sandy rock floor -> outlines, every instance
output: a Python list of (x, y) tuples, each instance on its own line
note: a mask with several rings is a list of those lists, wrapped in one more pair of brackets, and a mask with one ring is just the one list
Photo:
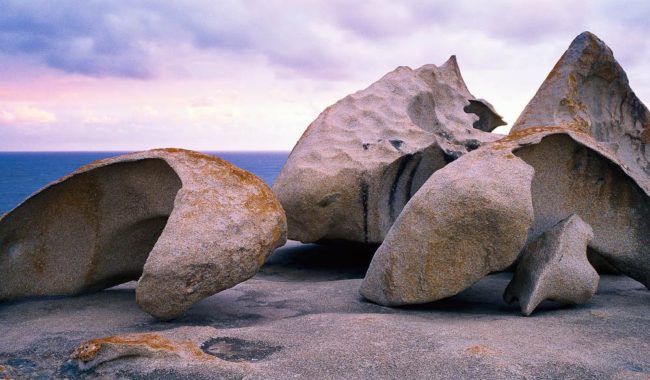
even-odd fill
[[(446, 300), (421, 306), (392, 309), (368, 303), (359, 296), (358, 289), (372, 254), (359, 248), (323, 247), (291, 243), (274, 253), (257, 277), (198, 303), (183, 318), (170, 322), (157, 322), (135, 304), (134, 282), (93, 294), (68, 298), (43, 298), (0, 304), (0, 377), (33, 378), (283, 378), (596, 378), (650, 379), (650, 291), (630, 278), (603, 275), (597, 295), (585, 305), (568, 308), (546, 302), (530, 317), (521, 317), (517, 306), (506, 306), (501, 297), (511, 274), (491, 275), (461, 294)], [(208, 327), (213, 338), (203, 344), (203, 351), (228, 362), (241, 363), (241, 368), (206, 366), (152, 360), (137, 356), (112, 360), (84, 373), (66, 360), (81, 342), (94, 338), (131, 333), (164, 331), (182, 326), (204, 333)]]

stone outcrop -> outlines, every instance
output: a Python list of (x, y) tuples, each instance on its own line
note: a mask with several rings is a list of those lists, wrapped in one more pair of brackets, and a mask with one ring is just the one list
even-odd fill
[(476, 151), (436, 172), (432, 176), (406, 206), (374, 256), (361, 287), (361, 294), (368, 299), (384, 305), (401, 305), (427, 302), (453, 295), (473, 284), (489, 273), (506, 268), (514, 261), (526, 242), (528, 229), (533, 220), (533, 206), (530, 192), (520, 190), (531, 183), (534, 170), (515, 156), (501, 155), (493, 158)]
[[(576, 38), (518, 119), (509, 135), (469, 153), (428, 180), (406, 206), (377, 252), (360, 292), (372, 301), (393, 305), (430, 302), (459, 292), (491, 270), (505, 269), (517, 256), (517, 245), (496, 234), (490, 246), (478, 238), (484, 234), (474, 226), (479, 222), (462, 217), (460, 208), (455, 212), (447, 211), (458, 195), (471, 194), (472, 213), (480, 220), (489, 219), (499, 228), (509, 222), (493, 219), (493, 204), (483, 199), (496, 189), (512, 189), (513, 204), (503, 210), (524, 216), (528, 210), (521, 199), (532, 198), (533, 216), (531, 223), (520, 227), (530, 229), (527, 242), (531, 242), (560, 221), (576, 213), (593, 228), (594, 236), (588, 250), (595, 262), (636, 279), (650, 287), (650, 179), (645, 152), (649, 113), (630, 88), (625, 74), (607, 46), (591, 33), (585, 32)], [(487, 169), (491, 166), (518, 173), (512, 178), (504, 177)], [(481, 177), (486, 173), (507, 183), (493, 184)], [(465, 173), (476, 173), (473, 183)], [(514, 228), (512, 237), (519, 236), (520, 230)], [(532, 169), (535, 173), (531, 178), (524, 174)]]
[(92, 163), (42, 189), (0, 219), (0, 300), (10, 300), (29, 296), (72, 295), (95, 291), (138, 278), (137, 301), (142, 309), (160, 319), (170, 319), (179, 315), (200, 299), (233, 286), (253, 276), (269, 254), (286, 241), (286, 220), (280, 204), (270, 189), (257, 177), (218, 158), (194, 152), (174, 149), (161, 149), (125, 155)]
[(405, 67), (398, 67), (367, 88), (344, 98), (326, 109), (307, 129), (294, 148), (273, 187), (287, 213), (289, 238), (306, 242), (340, 240), (367, 243), (380, 243), (404, 206), (434, 171), (486, 142), (496, 140), (500, 136), (488, 133), (496, 127), (505, 124), (488, 103), (471, 95), (462, 79), (455, 57), (451, 57), (443, 66), (427, 65), (415, 70)]
[(542, 301), (548, 299), (566, 304), (580, 304), (589, 300), (595, 293), (598, 287), (599, 275), (589, 262), (587, 258), (587, 246), (594, 236), (592, 228), (582, 220), (579, 216), (574, 214), (559, 223), (541, 235), (527, 246), (519, 261), (512, 280), (506, 289), (504, 295), (504, 300), (509, 303), (519, 302), (522, 314), (528, 317)]
[[(527, 241), (532, 241), (562, 220), (573, 214), (578, 214), (593, 228), (594, 236), (589, 247), (615, 268), (650, 287), (650, 182), (647, 176), (634, 173), (603, 145), (578, 128), (564, 127), (528, 128), (470, 153), (434, 174), (406, 206), (375, 255), (361, 289), (362, 295), (375, 302), (390, 305), (431, 302), (460, 292), (489, 272), (505, 269), (514, 261), (527, 239), (521, 232), (530, 229)], [(490, 224), (494, 225), (491, 231), (486, 228)], [(501, 196), (508, 198), (497, 203)]]
[(570, 125), (589, 134), (597, 140), (606, 143), (615, 153), (620, 160), (629, 166), (630, 170), (650, 175), (650, 149), (646, 148), (650, 140), (650, 113), (630, 88), (627, 76), (615, 58), (611, 50), (605, 43), (589, 32), (584, 32), (574, 39), (568, 49), (560, 59), (512, 127), (511, 131), (515, 133), (528, 128)]

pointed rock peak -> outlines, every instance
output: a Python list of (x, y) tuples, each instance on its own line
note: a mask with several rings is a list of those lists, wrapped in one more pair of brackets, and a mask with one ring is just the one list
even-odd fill
[(457, 72), (458, 73), (460, 73), (460, 70), (458, 64), (456, 55), (451, 55), (449, 59), (440, 67), (443, 69), (451, 69)]
[(436, 82), (443, 82), (451, 86), (469, 98), (473, 98), (464, 81), (457, 62), (456, 56), (452, 55), (447, 61), (440, 66), (429, 64), (423, 66), (416, 70), (418, 76), (427, 82), (433, 88)]
[(645, 149), (644, 145), (650, 142), (650, 112), (637, 97), (630, 87), (627, 76), (608, 46), (591, 32), (584, 32), (577, 36), (549, 74), (535, 95), (514, 124), (510, 134), (526, 129), (550, 126), (559, 126), (577, 129), (589, 134), (598, 141), (615, 144), (620, 147), (616, 154), (626, 163), (641, 167), (646, 173), (650, 174), (650, 150)]
[[(609, 135), (605, 130), (621, 122), (625, 117), (623, 107), (616, 108), (624, 103), (640, 103), (630, 88), (626, 74), (616, 60), (610, 48), (591, 32), (583, 32), (575, 38), (549, 74), (533, 98), (513, 125), (512, 132), (528, 128), (555, 125), (570, 126), (590, 133), (595, 137)], [(607, 101), (612, 95), (619, 103)], [(602, 108), (603, 104), (612, 110)]]

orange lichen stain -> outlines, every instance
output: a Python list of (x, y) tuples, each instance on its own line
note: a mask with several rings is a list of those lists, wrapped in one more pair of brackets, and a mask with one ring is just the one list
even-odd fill
[(43, 274), (45, 270), (46, 264), (44, 261), (44, 257), (43, 259), (44, 253), (42, 252), (37, 253), (39, 254), (34, 255), (31, 257), (32, 261), (32, 264), (35, 272), (39, 274)]
[(507, 154), (504, 157), (507, 159), (513, 159), (516, 157), (511, 153)]
[(590, 311), (590, 313), (591, 315), (596, 317), (603, 318), (608, 317), (609, 315), (608, 313), (600, 310), (594, 310)]
[(468, 347), (465, 351), (467, 354), (480, 357), (490, 356), (495, 355), (499, 353), (499, 351), (493, 347), (484, 345), (473, 345)]
[(195, 344), (189, 341), (184, 341), (178, 342), (167, 339), (157, 334), (149, 333), (119, 336), (113, 336), (95, 339), (85, 342), (76, 349), (70, 357), (86, 362), (91, 361), (96, 358), (103, 345), (144, 346), (152, 350), (176, 353), (183, 351), (195, 357), (203, 359), (209, 359), (210, 357), (202, 352)]
[(357, 317), (355, 322), (357, 323), (364, 324), (376, 322), (377, 318), (373, 316), (365, 316), (361, 317)]
[(644, 126), (644, 129), (641, 133), (640, 138), (642, 143), (645, 144), (650, 143), (650, 124)]
[(570, 132), (586, 134), (584, 130), (577, 128), (573, 123), (571, 124), (556, 126), (544, 126), (528, 128), (513, 132), (501, 139), (494, 142), (494, 144), (500, 144), (512, 142), (515, 142), (520, 139), (533, 135), (543, 133), (565, 133)]

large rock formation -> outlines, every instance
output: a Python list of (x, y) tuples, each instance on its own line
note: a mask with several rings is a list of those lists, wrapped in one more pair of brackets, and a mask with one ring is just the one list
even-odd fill
[(230, 287), (253, 276), (273, 249), (284, 244), (286, 237), (286, 220), (280, 204), (269, 188), (257, 177), (218, 158), (184, 150), (166, 149), (130, 154), (93, 163), (47, 186), (0, 219), (0, 301), (32, 296), (55, 295), (72, 295), (95, 291), (138, 278), (137, 300), (141, 308), (160, 319), (175, 318), (200, 299)]
[[(375, 255), (361, 289), (362, 295), (375, 302), (390, 305), (430, 302), (458, 293), (491, 271), (502, 270), (511, 265), (526, 242), (525, 230), (531, 229), (527, 239), (531, 241), (573, 213), (580, 215), (593, 229), (595, 236), (589, 246), (615, 268), (650, 287), (650, 181), (646, 175), (637, 176), (609, 150), (578, 128), (562, 127), (526, 129), (468, 154), (434, 174), (406, 206)], [(529, 217), (531, 204), (526, 201), (532, 199), (533, 218)], [(495, 227), (490, 231), (487, 227), (490, 223)]]
[(523, 191), (532, 181), (533, 169), (512, 155), (485, 156), (480, 151), (476, 151), (436, 172), (432, 176), (406, 206), (375, 255), (361, 287), (361, 294), (372, 301), (385, 305), (400, 305), (426, 302), (451, 296), (468, 287), (491, 272), (503, 269), (511, 264), (525, 244), (529, 227), (533, 220), (533, 206), (530, 192)]
[[(491, 220), (500, 228), (509, 222), (493, 219), (493, 201), (483, 199), (497, 188), (512, 188), (513, 205), (503, 209), (513, 214), (525, 214), (527, 209), (521, 200), (532, 196), (534, 215), (531, 223), (520, 228), (531, 228), (527, 241), (532, 241), (560, 221), (575, 213), (579, 215), (593, 228), (595, 236), (589, 247), (595, 258), (650, 287), (650, 179), (645, 152), (648, 130), (648, 111), (630, 89), (624, 72), (604, 43), (587, 31), (576, 38), (517, 121), (510, 135), (468, 154), (429, 179), (407, 205), (391, 229), (373, 261), (361, 291), (368, 299), (385, 304), (423, 303), (436, 300), (459, 292), (491, 270), (505, 269), (518, 255), (517, 245), (500, 237), (493, 238), (494, 245), (489, 246), (481, 240), (482, 232), (475, 229), (476, 224), (443, 207), (441, 213), (437, 205), (453, 204), (459, 184), (463, 184), (462, 194), (472, 194), (473, 213), (479, 219)], [(491, 166), (517, 172), (513, 178), (501, 177), (503, 182), (496, 185), (479, 177), (486, 175), (478, 172), (474, 183), (469, 181), (465, 172), (475, 172)], [(522, 181), (530, 169), (535, 169), (531, 180)], [(513, 229), (513, 239), (521, 230)]]
[(627, 76), (622, 68), (615, 59), (611, 50), (605, 43), (589, 32), (584, 32), (574, 39), (568, 49), (560, 59), (512, 127), (512, 132), (516, 132), (529, 128), (559, 125), (570, 125), (587, 133), (599, 141), (608, 143), (622, 162), (628, 165), (632, 171), (644, 172), (650, 176), (650, 149), (646, 149), (650, 139), (650, 113), (630, 88)]
[(505, 124), (488, 103), (473, 97), (468, 90), (460, 74), (455, 57), (451, 58), (441, 67), (426, 65), (416, 70), (401, 66), (366, 89), (348, 96), (329, 107), (310, 125), (294, 148), (273, 187), (287, 214), (290, 238), (304, 242), (331, 240), (342, 240), (366, 243), (380, 243), (404, 206), (431, 174), (465, 153), (475, 149), (485, 142), (498, 139), (497, 135), (487, 133), (498, 126)]
[(512, 280), (504, 292), (504, 300), (509, 303), (519, 302), (522, 313), (528, 317), (542, 301), (548, 299), (567, 304), (580, 304), (589, 300), (595, 293), (598, 287), (599, 275), (589, 262), (587, 258), (587, 245), (594, 237), (592, 228), (582, 220), (579, 216), (574, 214), (554, 226), (528, 245), (521, 256)]

